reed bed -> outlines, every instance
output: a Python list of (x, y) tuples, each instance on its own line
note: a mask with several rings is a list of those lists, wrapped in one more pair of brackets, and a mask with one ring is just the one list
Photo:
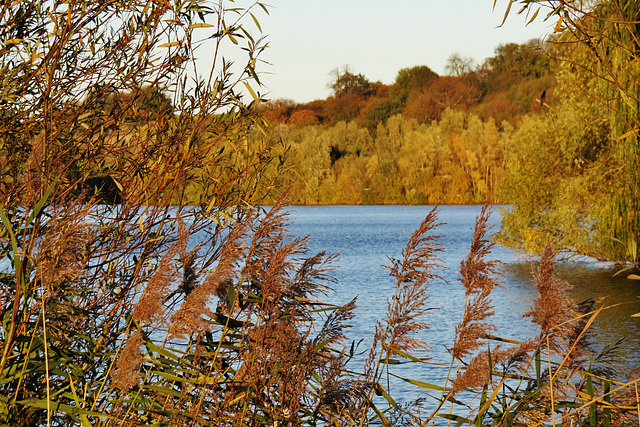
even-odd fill
[[(195, 209), (164, 208), (145, 211), (87, 203), (56, 208), (47, 214), (35, 207), (2, 211), (2, 342), (0, 420), (4, 425), (74, 425), (91, 426), (177, 425), (254, 426), (473, 425), (634, 425), (638, 423), (638, 371), (624, 376), (607, 364), (607, 354), (594, 354), (589, 344), (589, 328), (604, 306), (593, 303), (577, 304), (568, 298), (569, 285), (554, 277), (554, 254), (548, 247), (532, 274), (540, 295), (526, 314), (539, 327), (540, 335), (515, 342), (494, 336), (492, 292), (500, 283), (499, 263), (490, 257), (493, 244), (488, 234), (488, 207), (478, 216), (469, 255), (460, 263), (460, 282), (466, 297), (453, 342), (448, 344), (450, 359), (436, 362), (450, 366), (446, 382), (434, 385), (431, 378), (403, 378), (399, 387), (394, 369), (397, 363), (433, 363), (417, 356), (442, 343), (429, 343), (429, 315), (429, 287), (441, 281), (437, 209), (432, 210), (409, 239), (400, 260), (392, 259), (387, 267), (396, 289), (389, 297), (386, 316), (377, 323), (371, 346), (365, 353), (347, 338), (357, 300), (337, 306), (321, 302), (331, 287), (334, 255), (307, 253), (308, 237), (296, 237), (287, 232), (288, 217), (281, 204), (267, 211), (243, 210), (225, 227)], [(425, 396), (413, 402), (397, 403), (393, 396), (398, 387), (411, 388)]]

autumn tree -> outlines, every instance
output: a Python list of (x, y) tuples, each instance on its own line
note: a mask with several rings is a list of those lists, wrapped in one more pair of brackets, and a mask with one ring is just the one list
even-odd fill
[(427, 122), (431, 120), (439, 119), (441, 115), (447, 108), (457, 110), (465, 110), (470, 106), (476, 104), (478, 101), (479, 94), (476, 88), (464, 82), (461, 77), (444, 76), (438, 78), (419, 95), (413, 103), (408, 105), (402, 113), (409, 118), (414, 118), (422, 122)]
[(439, 76), (427, 66), (416, 66), (411, 68), (405, 68), (398, 71), (395, 81), (390, 90), (387, 98), (379, 101), (371, 108), (367, 112), (364, 125), (374, 130), (378, 123), (383, 123), (392, 116), (401, 113), (405, 107), (416, 99), (424, 88), (428, 86)]
[(431, 85), (439, 76), (426, 65), (409, 68), (405, 68), (398, 71), (395, 81), (395, 85), (389, 96), (399, 102), (402, 107), (412, 102), (420, 94), (422, 90)]
[[(638, 82), (640, 77), (639, 59), (640, 47), (637, 24), (640, 14), (640, 7), (635, 1), (599, 1), (592, 4), (556, 1), (514, 1), (510, 3), (522, 3), (521, 13), (535, 12), (550, 7), (548, 17), (555, 20), (559, 35), (553, 39), (548, 53), (560, 62), (559, 77), (565, 102), (548, 114), (558, 115), (558, 119), (548, 118), (553, 123), (562, 121), (567, 114), (577, 114), (574, 106), (579, 106), (588, 113), (579, 113), (574, 121), (580, 134), (587, 132), (584, 138), (577, 141), (561, 127), (553, 138), (565, 150), (559, 158), (567, 163), (564, 173), (558, 174), (549, 169), (547, 174), (554, 189), (571, 187), (575, 190), (570, 197), (548, 195), (544, 198), (534, 195), (517, 199), (515, 213), (505, 218), (507, 229), (512, 236), (523, 236), (527, 233), (535, 233), (539, 238), (530, 240), (539, 246), (543, 240), (553, 236), (559, 250), (589, 254), (597, 258), (618, 260), (626, 258), (625, 244), (634, 240), (640, 225), (640, 183), (637, 172), (640, 161), (638, 138), (640, 94)], [(537, 220), (531, 217), (535, 205), (535, 211), (556, 216), (551, 220)], [(539, 157), (526, 160), (535, 164), (547, 162), (542, 150)]]
[(287, 121), (287, 123), (297, 127), (313, 125), (319, 124), (319, 119), (317, 115), (314, 111), (307, 109), (298, 110), (291, 114), (291, 115)]

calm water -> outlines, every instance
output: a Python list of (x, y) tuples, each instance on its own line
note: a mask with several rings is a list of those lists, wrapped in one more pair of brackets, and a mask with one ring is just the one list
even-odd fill
[[(293, 223), (290, 229), (298, 236), (311, 234), (311, 253), (323, 251), (340, 253), (334, 276), (338, 282), (328, 300), (337, 304), (345, 303), (358, 295), (358, 311), (348, 337), (354, 340), (364, 338), (366, 343), (370, 342), (376, 321), (385, 317), (387, 298), (393, 295), (394, 282), (382, 264), (389, 264), (388, 257), (399, 258), (407, 240), (432, 207), (426, 206), (321, 206), (317, 207), (295, 207), (291, 213)], [(573, 285), (572, 297), (577, 301), (608, 295), (607, 303), (629, 303), (618, 308), (604, 312), (593, 327), (591, 336), (600, 347), (623, 338), (616, 364), (637, 367), (640, 363), (636, 350), (640, 347), (640, 318), (631, 318), (631, 314), (640, 312), (640, 282), (622, 278), (612, 278), (614, 272), (609, 265), (595, 262), (558, 264), (557, 275)], [(469, 250), (476, 216), (480, 213), (481, 206), (441, 206), (438, 220), (444, 223), (435, 233), (442, 236), (445, 251), (441, 256), (447, 267), (439, 272), (445, 281), (435, 281), (430, 288), (430, 307), (437, 308), (428, 312), (429, 329), (421, 336), (433, 349), (426, 356), (445, 363), (450, 362), (445, 347), (451, 346), (455, 327), (459, 322), (464, 301), (464, 292), (459, 280), (458, 265)], [(506, 289), (493, 291), (496, 315), (493, 320), (498, 329), (496, 335), (520, 341), (538, 334), (538, 328), (522, 316), (529, 308), (538, 291), (531, 282), (531, 264), (524, 261), (507, 248), (496, 246), (492, 257), (506, 263), (500, 268), (505, 277), (501, 282)], [(410, 364), (399, 367), (401, 376), (442, 384), (446, 369)], [(408, 399), (418, 397), (420, 391), (402, 384), (392, 394)], [(499, 228), (500, 215), (496, 207), (489, 223), (495, 224), (492, 233)]]

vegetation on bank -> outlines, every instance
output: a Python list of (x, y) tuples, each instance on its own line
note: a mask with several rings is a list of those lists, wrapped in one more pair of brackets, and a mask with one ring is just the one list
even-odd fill
[[(639, 423), (637, 375), (614, 372), (605, 362), (608, 350), (596, 355), (589, 346), (587, 331), (602, 308), (576, 304), (566, 297), (567, 285), (553, 276), (554, 251), (547, 245), (533, 279), (540, 295), (528, 313), (541, 334), (507, 342), (493, 336), (491, 291), (501, 284), (496, 261), (492, 260), (486, 208), (478, 218), (470, 251), (459, 267), (466, 300), (453, 344), (429, 342), (428, 287), (439, 280), (437, 210), (433, 210), (410, 237), (400, 260), (390, 260), (388, 269), (395, 286), (385, 318), (378, 321), (371, 348), (363, 349), (345, 338), (357, 300), (336, 306), (321, 302), (331, 285), (332, 254), (307, 254), (307, 239), (289, 235), (282, 200), (267, 212), (260, 207), (285, 186), (295, 148), (270, 136), (255, 138), (256, 129), (267, 130), (253, 103), (260, 101), (258, 67), (265, 45), (258, 20), (267, 9), (263, 3), (108, 1), (19, 1), (0, 4), (0, 105), (0, 153), (2, 173), (0, 195), (0, 425), (37, 426), (175, 425), (179, 426), (434, 425), (443, 420), (472, 425), (623, 425)], [(462, 190), (466, 181), (478, 198), (496, 191), (490, 161), (492, 144), (505, 143), (506, 126), (482, 120), (481, 113), (443, 108), (435, 123), (414, 117), (407, 121), (393, 109), (421, 99), (429, 104), (423, 94), (389, 89), (390, 98), (371, 105), (371, 110), (387, 116), (368, 137), (360, 124), (337, 123), (328, 127), (373, 143), (382, 151), (374, 153), (348, 139), (329, 153), (329, 167), (348, 168), (345, 159), (362, 147), (361, 158), (369, 157), (372, 184), (391, 185), (393, 165), (384, 162), (397, 157), (397, 175), (408, 184), (420, 181), (401, 165), (408, 155), (392, 157), (417, 138), (423, 147), (468, 159), (460, 173), (444, 161), (437, 166)], [(450, 345), (450, 374), (442, 384), (432, 384), (430, 378), (397, 378), (406, 386), (427, 392), (433, 405), (425, 410), (421, 401), (397, 403), (390, 380), (398, 363), (428, 364), (428, 345)], [(204, 39), (215, 44), (209, 73), (192, 73)], [(516, 122), (508, 135), (546, 132), (547, 127), (518, 127)], [(380, 95), (359, 76), (346, 87)], [(232, 63), (221, 56), (229, 49), (241, 51), (246, 61)], [(312, 144), (314, 128), (299, 127), (301, 144)], [(399, 81), (422, 81), (408, 71)], [(240, 91), (251, 93), (253, 101), (244, 103)], [(470, 392), (476, 399), (466, 401), (463, 392)], [(466, 72), (464, 60), (454, 68)], [(481, 167), (471, 168), (473, 155)], [(543, 114), (530, 120), (551, 120)]]
[(511, 151), (511, 135), (524, 115), (541, 113), (540, 97), (544, 92), (546, 102), (554, 102), (555, 79), (552, 63), (536, 40), (523, 45), (512, 43), (496, 47), (496, 55), (474, 68), (469, 60), (452, 54), (447, 65), (451, 75), (439, 76), (425, 65), (400, 70), (393, 84), (372, 83), (361, 74), (355, 74), (347, 68), (333, 70), (332, 97), (301, 105), (281, 99), (262, 106), (265, 118), (276, 125), (266, 138), (284, 141), (291, 148), (283, 178), (288, 194), (294, 204), (423, 204), (500, 202), (504, 200), (500, 192), (506, 157)]

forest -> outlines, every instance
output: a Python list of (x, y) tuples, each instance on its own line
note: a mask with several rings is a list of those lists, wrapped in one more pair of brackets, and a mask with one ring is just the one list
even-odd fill
[[(568, 284), (555, 275), (556, 260), (581, 254), (638, 268), (636, 239), (640, 218), (640, 114), (640, 3), (630, 0), (602, 0), (588, 3), (557, 0), (509, 0), (504, 19), (516, 14), (555, 22), (555, 33), (546, 41), (501, 45), (479, 67), (453, 53), (444, 77), (421, 65), (399, 71), (393, 84), (374, 82), (346, 67), (332, 71), (331, 97), (305, 104), (265, 99), (260, 78), (268, 38), (259, 24), (268, 18), (270, 6), (261, 1), (26, 0), (0, 2), (0, 426), (433, 426), (447, 424), (482, 426), (627, 426), (640, 422), (639, 371), (621, 372), (607, 361), (615, 346), (597, 350), (590, 345), (591, 327), (607, 302), (571, 300)], [(373, 332), (368, 343), (347, 338), (359, 300), (328, 303), (337, 254), (309, 253), (309, 237), (291, 235), (286, 207), (291, 203), (482, 203), (468, 251), (458, 268), (460, 304), (451, 342), (436, 342), (447, 349), (444, 360), (430, 359), (431, 326), (440, 322), (429, 302), (429, 287), (442, 278), (438, 209), (432, 209), (408, 238), (399, 258), (388, 258), (389, 293), (383, 318), (371, 320)], [(493, 291), (501, 286), (500, 262), (491, 253), (498, 241), (538, 257), (532, 268), (530, 318), (538, 335), (514, 339), (495, 336)], [(490, 234), (490, 203), (510, 204), (496, 241)], [(426, 397), (407, 402), (395, 398), (394, 380)], [(420, 367), (420, 378), (403, 378), (397, 366), (410, 363)], [(433, 366), (448, 372), (442, 382), (429, 376)]]
[[(361, 74), (356, 75), (347, 68), (333, 70), (332, 97), (300, 105), (282, 99), (267, 103), (265, 117), (276, 125), (269, 136), (283, 141), (291, 147), (289, 170), (283, 175), (290, 186), (289, 195), (293, 203), (308, 204), (441, 204), (498, 203), (505, 199), (500, 190), (511, 139), (525, 116), (540, 113), (554, 104), (555, 77), (551, 60), (536, 40), (523, 45), (511, 44), (497, 46), (494, 57), (484, 60), (482, 65), (472, 68), (472, 60), (452, 53), (447, 64), (450, 75), (439, 76), (425, 65), (399, 70), (394, 84), (371, 83)], [(544, 108), (539, 100), (545, 93)]]

